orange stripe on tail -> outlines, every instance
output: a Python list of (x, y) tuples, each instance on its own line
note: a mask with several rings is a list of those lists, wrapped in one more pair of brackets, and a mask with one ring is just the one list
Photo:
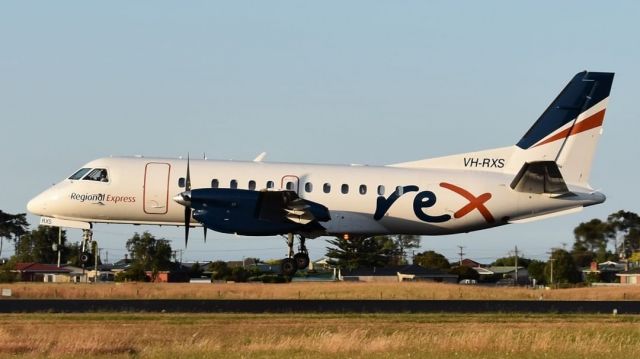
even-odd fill
[(577, 123), (572, 128), (566, 129), (558, 133), (535, 145), (534, 147), (536, 147), (559, 140), (567, 137), (573, 135), (601, 126), (603, 122), (606, 108)]

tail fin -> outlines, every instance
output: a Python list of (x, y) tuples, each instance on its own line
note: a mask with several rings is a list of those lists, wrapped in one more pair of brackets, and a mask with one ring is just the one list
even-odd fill
[(518, 154), (524, 162), (545, 161), (552, 161), (556, 162), (564, 179), (568, 183), (588, 187), (588, 181), (593, 157), (598, 140), (602, 132), (602, 126), (614, 75), (613, 73), (593, 72), (583, 71), (575, 76), (516, 145), (522, 150)]
[[(518, 181), (534, 177), (547, 179), (556, 182), (561, 181), (589, 189), (588, 181), (595, 148), (602, 130), (602, 125), (614, 74), (584, 71), (575, 75), (572, 79), (516, 145), (512, 146), (389, 165), (394, 167), (417, 168), (444, 168), (496, 172), (517, 175)], [(523, 188), (524, 184), (513, 183), (512, 188)], [(559, 188), (557, 183), (552, 186), (557, 192)], [(531, 188), (528, 181), (525, 187)], [(541, 189), (547, 189), (545, 184)]]

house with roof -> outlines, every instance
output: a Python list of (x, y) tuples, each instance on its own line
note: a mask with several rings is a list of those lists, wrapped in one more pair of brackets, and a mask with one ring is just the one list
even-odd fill
[(88, 271), (83, 269), (83, 268), (70, 265), (63, 265), (62, 267), (70, 271), (65, 275), (56, 278), (56, 282), (63, 282), (82, 283), (86, 283), (88, 279)]
[(619, 263), (611, 261), (601, 262), (603, 263), (596, 263), (595, 261), (591, 263), (590, 267), (581, 269), (583, 282), (584, 280), (585, 282), (590, 274), (596, 274), (600, 282), (609, 283), (617, 282), (618, 277), (617, 274), (625, 271), (626, 267), (625, 263)]
[(227, 263), (227, 267), (231, 269), (233, 268), (240, 267), (247, 268), (255, 266), (257, 266), (260, 262), (255, 258), (246, 257), (241, 260), (229, 261), (225, 262)]
[[(502, 280), (512, 278), (512, 284), (516, 277), (516, 268), (513, 266), (491, 266), (487, 267), (474, 267), (473, 269), (477, 271), (480, 276), (480, 282), (498, 282)], [(524, 284), (528, 283), (529, 279), (529, 275), (528, 271), (525, 267), (519, 266), (517, 268), (517, 284)]]
[(152, 271), (146, 271), (145, 273), (149, 280), (155, 283), (188, 283), (190, 280), (189, 273), (186, 271), (181, 271), (177, 270), (175, 271), (159, 271), (155, 273)]
[[(31, 262), (26, 263), (17, 263), (12, 271), (17, 274), (19, 281), (36, 282), (68, 282), (70, 270), (66, 268), (51, 264), (46, 264)], [(65, 276), (66, 280), (61, 279)]]
[(633, 269), (616, 273), (616, 276), (619, 277), (621, 285), (622, 284), (639, 285), (640, 283), (640, 268), (635, 268)]
[(463, 266), (471, 268), (474, 268), (483, 267), (484, 265), (471, 259), (467, 258), (466, 258), (462, 260), (460, 264)]
[(418, 265), (412, 264), (412, 265), (385, 267), (380, 268), (376, 267), (361, 267), (353, 270), (343, 271), (339, 272), (338, 279), (342, 281), (382, 282), (422, 281), (426, 281), (452, 283), (457, 283), (458, 276), (454, 274), (450, 274), (442, 270), (425, 268)]
[(240, 261), (227, 261), (227, 267), (231, 269), (238, 267), (242, 267), (246, 269), (251, 269), (251, 268), (259, 270), (261, 272), (269, 272), (280, 273), (280, 267), (279, 263), (276, 265), (263, 262), (255, 258), (245, 258)]
[(323, 271), (329, 271), (334, 270), (335, 266), (328, 257), (323, 257), (319, 259), (314, 261), (311, 261), (309, 267), (310, 270)]
[(125, 254), (124, 258), (117, 261), (114, 263), (106, 265), (109, 266), (108, 270), (116, 274), (125, 270), (129, 268), (131, 265), (133, 261)]

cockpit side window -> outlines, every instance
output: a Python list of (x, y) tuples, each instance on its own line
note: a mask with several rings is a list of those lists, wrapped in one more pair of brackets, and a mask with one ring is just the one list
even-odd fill
[(78, 180), (82, 178), (85, 174), (91, 170), (90, 168), (82, 168), (77, 171), (71, 176), (67, 179), (74, 180)]
[(108, 177), (107, 170), (102, 168), (96, 168), (92, 170), (84, 177), (83, 181), (84, 180), (87, 180), (103, 182), (107, 182), (109, 181)]

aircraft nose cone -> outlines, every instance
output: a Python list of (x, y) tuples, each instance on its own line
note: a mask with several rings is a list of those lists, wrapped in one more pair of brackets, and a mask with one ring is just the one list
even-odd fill
[(44, 200), (43, 202), (42, 196), (36, 196), (27, 203), (27, 211), (35, 215), (43, 215), (44, 207)]
[(191, 205), (191, 191), (185, 191), (173, 197), (173, 200), (178, 203), (186, 207), (192, 206)]

